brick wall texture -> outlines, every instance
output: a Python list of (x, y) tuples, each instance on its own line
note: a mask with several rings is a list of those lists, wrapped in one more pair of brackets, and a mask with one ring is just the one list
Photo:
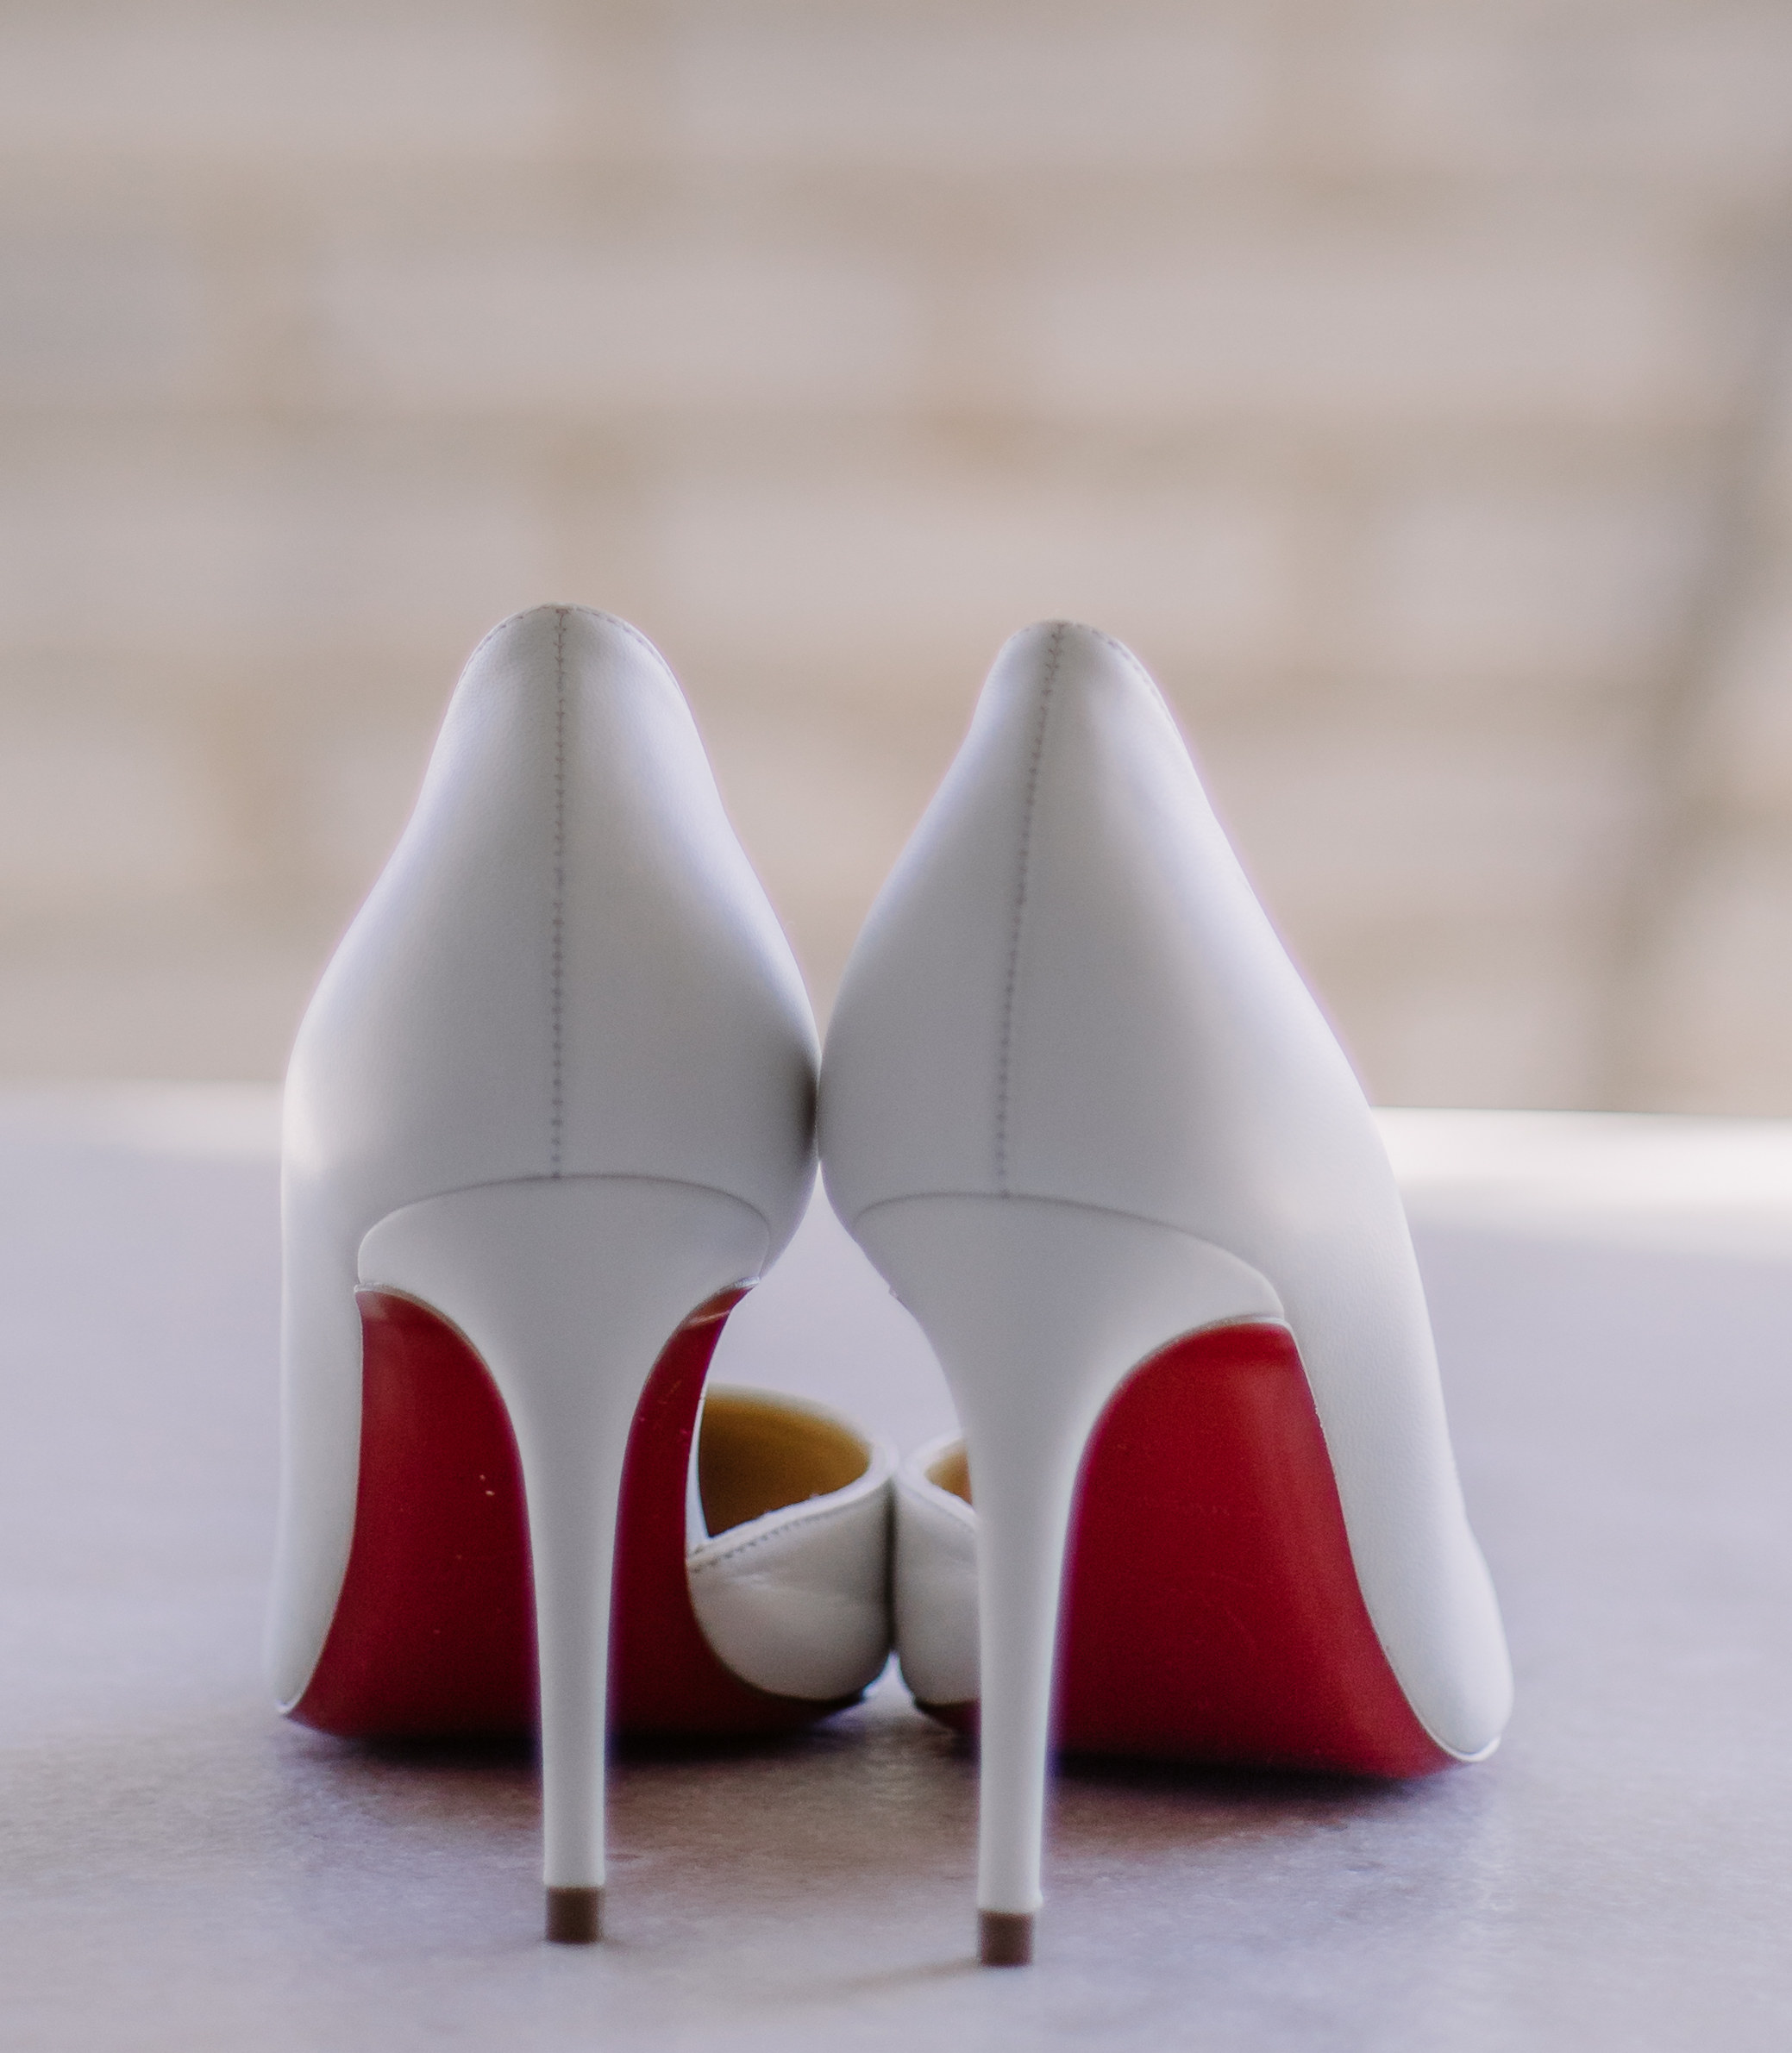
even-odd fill
[(0, 6), (0, 1073), (276, 1076), (312, 978), (403, 822), (448, 687), (482, 629), (519, 605), (572, 598), (624, 613), (661, 643), (687, 685), (731, 809), (824, 1006), (860, 917), (955, 746), (988, 659), (1011, 629), (1044, 614), (1085, 617), (1131, 642), (1166, 685), (1267, 903), (1382, 1100), (1792, 1111), (1792, 7), (1736, 0), (1258, 0), (1234, 4), (912, 0), (6, 0)]

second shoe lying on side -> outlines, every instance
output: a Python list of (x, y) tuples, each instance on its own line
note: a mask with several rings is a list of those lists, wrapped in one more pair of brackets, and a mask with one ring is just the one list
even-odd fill
[[(1133, 657), (1102, 634), (1061, 623), (1022, 632), (1000, 654), (957, 759), (868, 917), (844, 975), (824, 1056), (822, 1163), (834, 1209), (930, 1336), (965, 1425), (967, 1467), (938, 1448), (899, 1485), (898, 1641), (916, 1693), (963, 1719), (977, 1697), (981, 1738), (979, 1902), (987, 1961), (1026, 1958), (1039, 1892), (1043, 1787), (1055, 1679), (1061, 1740), (1099, 1750), (1412, 1774), (1480, 1756), (1496, 1743), (1510, 1705), (1510, 1674), (1494, 1591), (1467, 1523), (1447, 1434), (1428, 1319), (1398, 1192), (1361, 1088), (1254, 897), (1208, 805), (1167, 706)], [(971, 1659), (971, 1557), (975, 1556), (978, 1646)]]

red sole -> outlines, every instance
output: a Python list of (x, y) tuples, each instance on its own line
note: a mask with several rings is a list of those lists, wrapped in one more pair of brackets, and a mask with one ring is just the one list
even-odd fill
[[(1281, 1327), (1240, 1324), (1176, 1341), (1137, 1367), (1106, 1407), (1084, 1455), (1071, 1527), (1060, 1630), (1055, 1733), (1065, 1751), (1403, 1777), (1430, 1774), (1453, 1763), (1418, 1721), (1388, 1664), (1359, 1588), (1327, 1448), (1294, 1338)], [(974, 1705), (945, 1707), (948, 1722), (968, 1726)]]
[[(355, 1527), (337, 1607), (312, 1678), (290, 1714), (299, 1722), (340, 1736), (398, 1737), (524, 1735), (536, 1724), (537, 1680), (532, 1579), (523, 1474), (506, 1409), (482, 1361), (463, 1336), (429, 1309), (399, 1294), (359, 1293), (363, 1326), (363, 1413)], [(708, 1737), (791, 1731), (841, 1706), (769, 1695), (737, 1678), (711, 1649), (691, 1606), (685, 1565), (686, 1477), (699, 1403), (713, 1350), (739, 1291), (704, 1305), (673, 1335), (642, 1393), (631, 1429), (622, 1485), (612, 1599), (610, 1730), (621, 1737)]]

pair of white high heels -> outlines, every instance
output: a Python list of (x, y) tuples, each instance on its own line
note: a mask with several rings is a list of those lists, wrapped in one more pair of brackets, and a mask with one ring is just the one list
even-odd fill
[(1068, 1746), (1407, 1774), (1489, 1752), (1509, 1711), (1510, 1674), (1494, 1593), (1463, 1512), (1420, 1288), (1398, 1195), (1360, 1089), (1231, 856), (1162, 699), (1118, 643), (1064, 623), (1024, 630), (1001, 652), (957, 760), (871, 913), (848, 967), (820, 1067), (819, 1153), (833, 1207), (936, 1347), (965, 1433), (904, 1463), (814, 1407), (736, 1392), (699, 1404), (720, 1323), (795, 1230), (813, 1181), (818, 1048), (809, 1005), (786, 942), (729, 824), (679, 687), (651, 645), (607, 616), (558, 606), (504, 622), (474, 652), (453, 700), (410, 825), (322, 980), (293, 1052), (285, 1117), (285, 1460), (271, 1663), (283, 1707), (336, 1731), (488, 1731), (540, 1718), (549, 1937), (590, 1940), (601, 1929), (605, 1721), (633, 1731), (774, 1731), (853, 1700), (883, 1664), (887, 1499), (896, 1503), (895, 1626), (906, 1677), (924, 1705), (980, 1728), (981, 1957), (1000, 1964), (1030, 1957), (1053, 1699)]

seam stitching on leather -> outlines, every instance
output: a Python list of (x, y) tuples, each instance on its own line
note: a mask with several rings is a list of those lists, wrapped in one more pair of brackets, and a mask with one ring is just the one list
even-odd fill
[[(630, 638), (652, 657), (670, 680), (676, 684), (677, 679), (662, 652), (640, 630), (619, 617), (587, 606), (570, 604), (551, 609), (563, 620), (567, 613), (577, 613), (586, 618), (612, 626)], [(547, 607), (521, 609), (495, 623), (472, 648), (466, 661), (468, 666), (503, 631)]]
[(672, 675), (670, 667), (663, 654), (650, 640), (630, 623), (600, 610), (585, 606), (575, 606), (563, 610), (577, 611), (590, 619), (606, 623), (617, 629), (637, 644), (657, 662), (668, 676)]
[(692, 1567), (687, 1563), (687, 1576), (694, 1577), (796, 1533), (844, 1518), (864, 1509), (873, 1499), (874, 1493), (869, 1492), (852, 1501), (795, 1518), (767, 1532), (761, 1533), (722, 1554), (714, 1555)]
[(1053, 627), (1041, 692), (1040, 705), (1030, 759), (1024, 801), (1015, 894), (998, 1046), (994, 1141), (995, 1180), (999, 1192), (1006, 1192), (1008, 1094), (1014, 1005), (1031, 847), (1032, 823), (1047, 728), (1065, 629), (1063, 622)]
[(554, 885), (551, 929), (551, 999), (550, 1176), (561, 1178), (563, 1154), (563, 1085), (564, 1036), (563, 1026), (566, 818), (566, 714), (565, 642), (567, 607), (556, 608), (556, 647), (554, 854)]
[(1152, 704), (1185, 748), (1187, 745), (1177, 719), (1161, 687), (1131, 649), (1114, 637), (1087, 623), (1056, 623), (1057, 627), (1085, 634), (1106, 646), (1124, 660), (1136, 677), (1143, 684)]
[[(423, 1194), (383, 1212), (360, 1232), (360, 1241), (387, 1219), (414, 1206), (476, 1190), (492, 1190), (555, 1180), (577, 1183), (651, 1183), (724, 1199), (754, 1215), (767, 1235), (769, 1247), (774, 1230), (761, 1207), (752, 1199), (716, 1186), (647, 1170), (612, 1169), (573, 1173), (571, 1176), (547, 1177), (534, 1175), (492, 1178), (475, 1182), (454, 1185)], [(757, 1277), (741, 1280), (751, 1282)]]
[(1100, 1214), (1111, 1218), (1163, 1230), (1225, 1255), (1260, 1275), (1281, 1302), (1281, 1293), (1257, 1265), (1223, 1242), (1182, 1224), (1147, 1213), (1133, 1212), (1096, 1201), (1037, 1192), (1006, 1190), (996, 1193), (947, 1189), (937, 1191), (918, 1191), (879, 1200), (855, 1213), (847, 1229), (856, 1236), (858, 1226), (876, 1211), (892, 1206), (918, 1202), (967, 1199), (987, 1202), (996, 1197), (1011, 1199), (1018, 1203), (1048, 1205)]

